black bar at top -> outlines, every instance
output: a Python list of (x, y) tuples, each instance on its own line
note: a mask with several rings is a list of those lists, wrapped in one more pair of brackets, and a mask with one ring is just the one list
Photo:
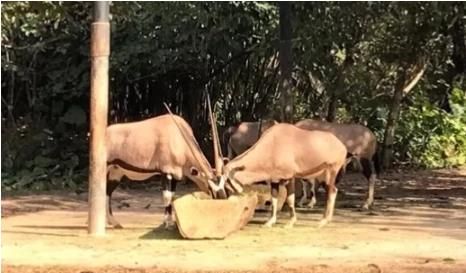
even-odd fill
[(98, 1), (94, 2), (94, 22), (108, 22), (109, 20), (109, 1)]

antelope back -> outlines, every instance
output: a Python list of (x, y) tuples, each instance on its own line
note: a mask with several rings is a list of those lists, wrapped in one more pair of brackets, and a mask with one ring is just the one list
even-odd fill
[(359, 124), (347, 124), (333, 123), (317, 120), (307, 119), (297, 122), (295, 125), (300, 128), (308, 130), (315, 130), (326, 131), (334, 134), (346, 147), (349, 153), (362, 158), (372, 158), (376, 151), (377, 139), (371, 130), (364, 126)]

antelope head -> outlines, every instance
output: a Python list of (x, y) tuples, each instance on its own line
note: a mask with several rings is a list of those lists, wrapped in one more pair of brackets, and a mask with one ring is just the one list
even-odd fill
[(214, 183), (215, 176), (211, 167), (200, 150), (195, 139), (192, 138), (178, 122), (175, 117), (166, 103), (164, 103), (165, 108), (166, 108), (170, 115), (179, 132), (183, 138), (195, 160), (198, 162), (199, 169), (193, 166), (190, 168), (190, 172), (189, 176), (204, 192), (209, 193), (211, 196), (216, 197), (219, 190), (218, 186)]
[[(222, 174), (222, 172), (224, 165), (218, 134), (216, 123), (216, 120), (211, 108), (210, 98), (208, 96), (208, 104), (214, 148), (215, 172), (204, 158), (202, 158), (203, 155), (194, 144), (192, 139), (178, 123), (169, 107), (164, 102), (164, 105), (172, 118), (178, 129), (188, 146), (191, 152), (201, 169), (199, 170), (193, 167), (191, 169), (191, 176), (196, 178), (202, 183), (197, 183), (204, 191), (208, 190), (214, 198), (227, 198), (227, 193), (225, 190), (225, 185), (222, 183), (217, 184), (215, 183)], [(207, 162), (207, 164), (203, 164), (203, 162)]]
[(207, 93), (208, 107), (212, 132), (212, 136), (214, 149), (215, 169), (215, 174), (219, 182), (216, 186), (216, 191), (226, 197), (235, 193), (241, 193), (243, 190), (243, 186), (238, 180), (234, 179), (234, 173), (244, 169), (244, 167), (239, 167), (229, 170), (227, 164), (230, 159), (223, 157), (221, 149), (218, 131), (216, 123), (215, 115), (212, 110), (210, 99), (209, 95)]

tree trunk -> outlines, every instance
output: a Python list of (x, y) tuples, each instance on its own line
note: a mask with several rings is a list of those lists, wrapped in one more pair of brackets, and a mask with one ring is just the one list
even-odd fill
[(336, 116), (337, 108), (338, 104), (338, 100), (341, 95), (340, 93), (342, 92), (343, 86), (344, 76), (344, 72), (347, 66), (347, 62), (345, 60), (345, 63), (339, 69), (336, 80), (334, 82), (331, 86), (330, 90), (329, 91), (331, 92), (329, 105), (328, 107), (326, 120), (329, 122), (333, 122), (335, 120)]
[(351, 56), (347, 56), (342, 65), (338, 69), (337, 73), (336, 78), (328, 90), (330, 93), (330, 100), (329, 105), (327, 111), (327, 115), (326, 119), (328, 122), (332, 122), (335, 120), (337, 111), (338, 101), (341, 96), (344, 86), (344, 81), (345, 73), (346, 69), (350, 66), (353, 61)]
[(383, 146), (382, 151), (382, 163), (384, 168), (390, 168), (393, 155), (393, 147), (395, 136), (395, 131), (397, 123), (401, 108), (401, 101), (403, 97), (403, 89), (406, 75), (405, 68), (396, 83), (389, 114), (387, 120), (386, 129), (385, 129)]
[(329, 122), (333, 122), (334, 121), (336, 117), (337, 103), (338, 100), (335, 89), (334, 91), (333, 89), (331, 96), (330, 95), (330, 100), (328, 108), (326, 120)]
[(387, 119), (387, 123), (384, 137), (384, 141), (382, 151), (382, 164), (384, 168), (390, 168), (393, 155), (393, 145), (395, 137), (395, 131), (401, 108), (403, 98), (410, 92), (423, 76), (427, 66), (427, 60), (421, 56), (415, 65), (414, 64), (410, 70), (408, 64), (401, 68), (401, 74), (398, 78), (396, 83), (390, 111)]
[(292, 70), (292, 43), (291, 8), (291, 4), (288, 2), (279, 2), (280, 24), (280, 46), (279, 50), (280, 72), (280, 82), (281, 104), (282, 104), (281, 111), (281, 121), (292, 122), (294, 110), (293, 108), (294, 102), (291, 74)]
[(458, 12), (458, 18), (453, 26), (452, 30), (453, 50), (452, 58), (455, 68), (457, 74), (462, 74), (466, 72), (466, 51), (465, 34), (466, 36), (465, 26), (463, 22), (465, 5), (464, 2), (457, 2), (456, 5)]

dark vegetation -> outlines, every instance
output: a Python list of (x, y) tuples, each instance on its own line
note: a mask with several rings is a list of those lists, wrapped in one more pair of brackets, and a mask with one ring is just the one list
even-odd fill
[[(272, 118), (296, 121), (302, 118), (319, 117), (342, 122), (358, 122), (366, 125), (376, 133), (383, 149), (385, 166), (434, 167), (450, 167), (466, 164), (466, 57), (465, 2), (422, 2), (292, 3), (289, 7), (263, 2), (232, 3), (218, 2), (114, 2), (111, 7), (112, 25), (109, 123), (138, 120), (166, 113), (162, 102), (167, 102), (191, 124), (206, 154), (212, 156), (204, 90), (210, 92), (221, 127), (229, 126), (238, 122)], [(6, 2), (1, 4), (2, 28), (2, 190), (75, 188), (86, 183), (88, 159), (89, 43), (92, 3), (70, 2)], [(280, 75), (281, 50), (291, 57), (284, 66), (286, 75)]]

